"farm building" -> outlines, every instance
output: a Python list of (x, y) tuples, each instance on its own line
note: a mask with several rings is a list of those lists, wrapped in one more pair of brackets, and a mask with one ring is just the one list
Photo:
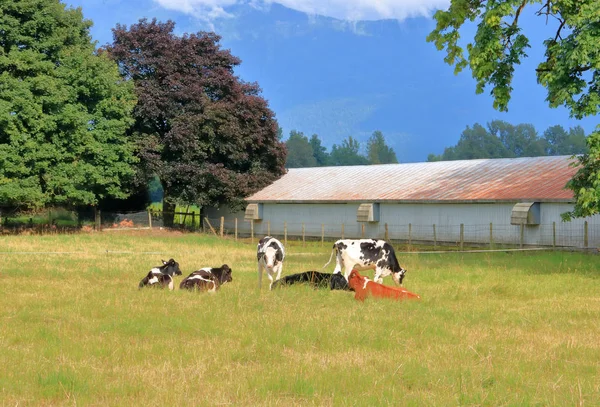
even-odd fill
[(499, 244), (576, 247), (600, 247), (600, 216), (563, 222), (560, 214), (573, 209), (573, 193), (564, 186), (577, 170), (570, 165), (570, 156), (548, 157), (471, 160), (363, 166), (305, 168), (293, 169), (269, 186), (247, 198), (248, 206), (244, 212), (232, 213), (225, 208), (207, 210), (207, 216), (212, 223), (223, 218), (226, 230), (231, 234), (236, 226), (239, 233), (260, 235), (295, 236), (304, 235), (308, 238), (348, 238), (371, 237), (412, 242), (427, 242), (435, 244)]

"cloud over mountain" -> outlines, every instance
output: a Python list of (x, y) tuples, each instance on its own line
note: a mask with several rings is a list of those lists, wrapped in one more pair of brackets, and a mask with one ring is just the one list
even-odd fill
[(248, 4), (259, 9), (274, 3), (311, 15), (318, 15), (335, 18), (341, 20), (359, 21), (370, 20), (395, 19), (401, 21), (410, 17), (431, 15), (435, 9), (447, 7), (451, 0), (317, 0), (153, 0), (164, 8), (178, 11), (204, 19), (209, 20), (222, 17), (231, 17), (232, 15), (227, 12), (227, 8), (235, 5)]

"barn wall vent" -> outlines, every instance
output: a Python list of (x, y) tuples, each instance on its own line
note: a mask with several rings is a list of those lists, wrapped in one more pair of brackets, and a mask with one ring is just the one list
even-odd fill
[(364, 203), (359, 206), (357, 213), (357, 222), (379, 222), (380, 216), (380, 212), (379, 203)]
[(513, 207), (511, 215), (511, 225), (540, 225), (540, 206), (539, 202), (534, 202), (532, 203), (518, 203)]
[(263, 204), (258, 203), (260, 204), (250, 204), (246, 207), (244, 219), (247, 220), (262, 220), (263, 216)]

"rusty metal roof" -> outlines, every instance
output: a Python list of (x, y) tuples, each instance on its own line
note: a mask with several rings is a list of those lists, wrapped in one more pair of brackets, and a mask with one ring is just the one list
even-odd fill
[(302, 203), (359, 201), (364, 202), (454, 202), (541, 201), (573, 202), (573, 192), (564, 188), (577, 169), (570, 166), (571, 156), (500, 159), (483, 159), (437, 162), (335, 167), (325, 167), (290, 169), (286, 174), (269, 186), (247, 198), (248, 202)]

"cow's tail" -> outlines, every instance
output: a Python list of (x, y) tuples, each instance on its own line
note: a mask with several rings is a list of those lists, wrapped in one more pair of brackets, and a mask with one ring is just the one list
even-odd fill
[(325, 269), (331, 262), (333, 258), (334, 253), (336, 253), (337, 246), (334, 244), (332, 249), (332, 253), (331, 253), (329, 261), (323, 266), (321, 270)]

